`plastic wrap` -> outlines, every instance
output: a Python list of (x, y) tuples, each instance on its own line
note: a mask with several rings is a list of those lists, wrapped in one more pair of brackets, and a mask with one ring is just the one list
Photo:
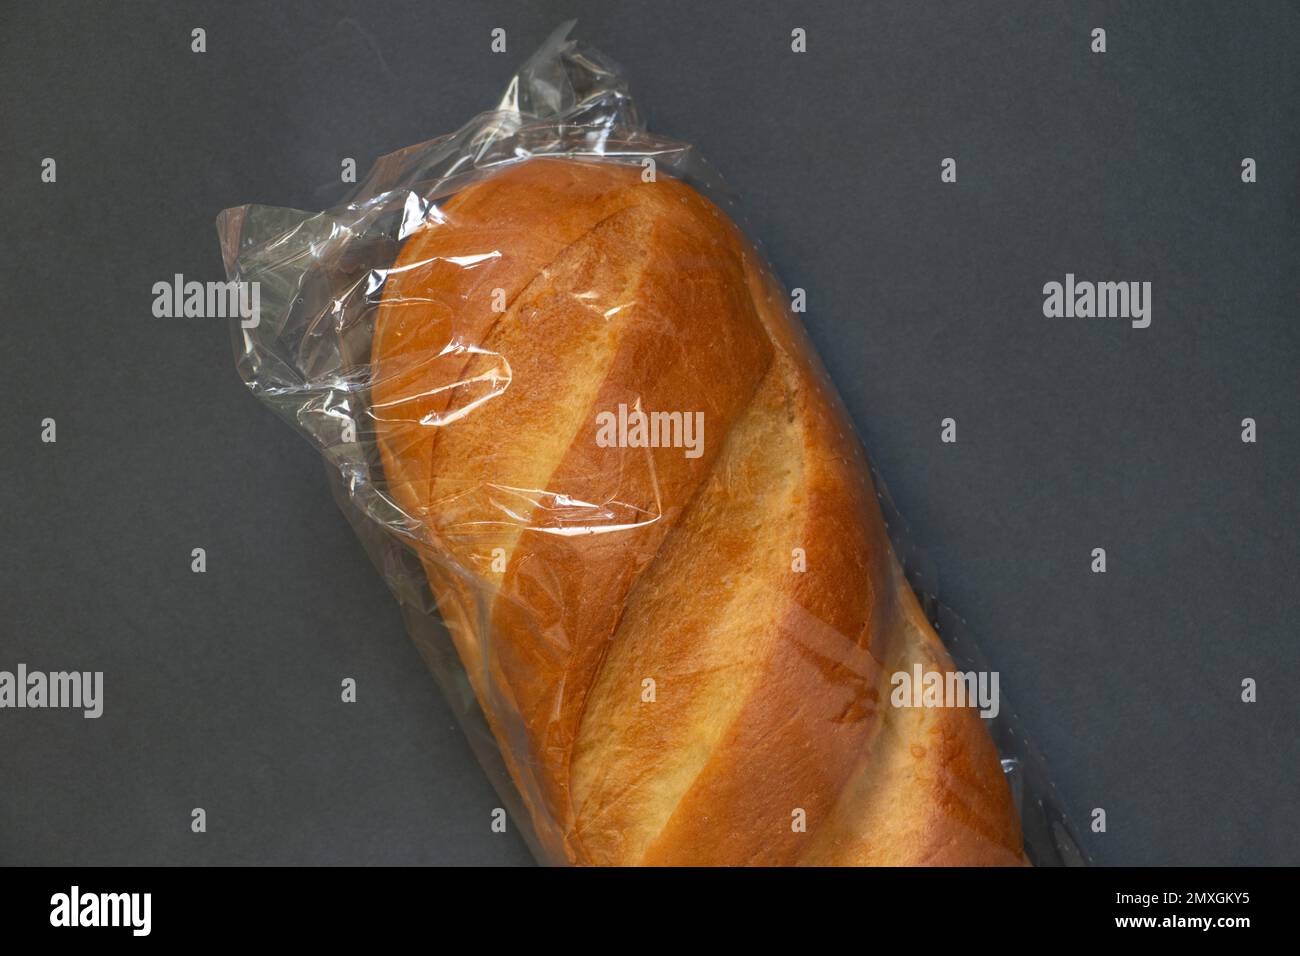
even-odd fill
[[(933, 718), (924, 741), (946, 751), (927, 764), (924, 747), (893, 726), (890, 633), (919, 634), (902, 565), (917, 566), (901, 523), (858, 449), (849, 424), (769, 269), (719, 212), (742, 222), (719, 179), (689, 145), (647, 133), (616, 66), (570, 40), (566, 24), (518, 71), (497, 106), (454, 133), (381, 158), (344, 204), (320, 213), (248, 205), (223, 211), (217, 223), (229, 280), (258, 285), (258, 312), (232, 321), (238, 369), (251, 391), (321, 450), (339, 504), (402, 607), (409, 631), (456, 710), (481, 762), (542, 863), (1017, 862), (986, 830), (998, 790), (968, 767), (990, 734), (1030, 863), (1045, 865), (1085, 860), (1039, 760), (1001, 695), (985, 718)], [(796, 576), (820, 560), (824, 585), (763, 587), (736, 554), (756, 551), (740, 520), (773, 495), (734, 446), (768, 375), (778, 359), (814, 403), (826, 449), (800, 465), (802, 479), (832, 488), (794, 486), (787, 505), (819, 521), (813, 556), (774, 533), (770, 547)], [(928, 596), (921, 603), (952, 657), (943, 669), (990, 673), (957, 620)], [(566, 175), (552, 160), (584, 164), (587, 208), (547, 219), (549, 180)], [(854, 471), (870, 491), (862, 514), (817, 514), (819, 500), (833, 505)], [(720, 551), (712, 565), (673, 556), (692, 532)], [(825, 608), (866, 607), (864, 629), (835, 629)], [(612, 248), (634, 256), (645, 241), (645, 257), (610, 279)], [(631, 183), (655, 184), (635, 214), (627, 214)], [(735, 320), (680, 313), (694, 303), (730, 312)], [(521, 205), (498, 208), (503, 183), (516, 183)], [(665, 397), (687, 395), (702, 409), (661, 407)], [(784, 671), (772, 646), (783, 642), (797, 655)], [(667, 249), (677, 250), (679, 274), (661, 275)], [(605, 673), (622, 667), (628, 682), (612, 691)], [(877, 521), (893, 542), (871, 544)], [(654, 412), (664, 433), (646, 434)]]

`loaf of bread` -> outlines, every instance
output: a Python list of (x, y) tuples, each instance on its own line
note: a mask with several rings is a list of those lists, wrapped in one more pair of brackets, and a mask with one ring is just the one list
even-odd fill
[(386, 279), (372, 342), (372, 406), (388, 491), (407, 518), (439, 608), (549, 862), (628, 865), (1023, 864), (1019, 820), (993, 743), (973, 709), (891, 707), (891, 674), (953, 668), (893, 557), (863, 452), (779, 285), (729, 218), (694, 189), (662, 174), (647, 183), (639, 165), (535, 158), (510, 165), (452, 196), (406, 240)]

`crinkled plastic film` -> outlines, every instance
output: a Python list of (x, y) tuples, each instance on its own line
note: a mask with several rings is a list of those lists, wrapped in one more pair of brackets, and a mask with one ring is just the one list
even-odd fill
[[(478, 184), (532, 169), (562, 176), (553, 160), (600, 165), (616, 184), (653, 175), (663, 191), (683, 182), (704, 197), (697, 208), (741, 222), (721, 182), (689, 145), (647, 133), (615, 65), (571, 40), (566, 23), (520, 69), (497, 106), (454, 133), (381, 158), (345, 203), (319, 214), (257, 205), (232, 208), (217, 219), (228, 278), (259, 285), (259, 313), (233, 322), (238, 369), (251, 390), (320, 449), (338, 502), (402, 607), (409, 632), (456, 710), (477, 754), (539, 861), (551, 864), (614, 862), (725, 863), (1015, 862), (993, 854), (980, 816), (961, 805), (987, 797), (965, 777), (961, 746), (934, 766), (894, 753), (884, 708), (878, 689), (818, 726), (800, 702), (840, 693), (843, 680), (868, 682), (845, 661), (819, 662), (827, 686), (787, 700), (791, 720), (762, 716), (763, 693), (780, 702), (782, 671), (768, 668), (748, 692), (760, 719), (778, 720), (744, 745), (746, 709), (728, 711), (741, 691), (704, 668), (713, 659), (724, 674), (747, 666), (723, 644), (706, 654), (682, 656), (670, 644), (712, 638), (662, 628), (638, 645), (668, 653), (674, 663), (621, 689), (623, 703), (592, 712), (598, 675), (622, 649), (580, 647), (591, 636), (556, 624), (585, 614), (607, 630), (610, 647), (667, 588), (685, 588), (670, 601), (689, 601), (691, 566), (648, 572), (669, 559), (695, 497), (716, 492), (724, 511), (766, 491), (737, 485), (748, 476), (727, 438), (759, 398), (726, 399), (747, 370), (744, 334), (691, 354), (680, 324), (651, 325), (644, 351), (659, 364), (646, 381), (722, 395), (691, 437), (688, 408), (662, 423), (671, 440), (650, 451), (613, 428), (622, 440), (562, 468), (542, 466), (550, 419), (569, 421), (564, 403), (613, 393), (553, 379), (630, 311), (653, 306), (609, 295), (610, 282), (579, 282), (605, 267), (601, 257), (560, 242), (523, 289), (491, 288), (495, 270), (517, 250), (493, 245), (511, 234), (510, 210), (450, 250), (436, 238), (472, 214), (452, 200)], [(975, 722), (992, 738), (1023, 838), (1024, 860), (1042, 866), (1086, 861), (1046, 774), (1003, 697), (996, 717)], [(864, 596), (874, 615), (905, 616), (912, 592), (902, 578), (920, 565), (877, 477), (874, 488), (889, 536), (876, 579), (882, 594)], [(766, 344), (789, 368), (809, 370), (808, 388), (825, 401), (835, 441), (855, 444), (848, 420), (788, 308), (782, 308), (781, 331)], [(862, 640), (831, 628), (815, 606), (773, 620), (805, 659)], [(958, 670), (988, 670), (959, 621), (929, 596), (920, 602)], [(420, 286), (424, 276), (450, 273), (463, 302), (486, 296), (512, 333), (472, 322)], [(740, 255), (756, 302), (785, 296), (751, 245)], [(644, 238), (619, 210), (583, 227), (582, 241), (599, 229), (631, 245)], [(576, 553), (577, 569), (596, 550), (611, 574), (576, 584), (561, 565)], [(549, 375), (546, 337), (589, 327), (572, 341)], [(680, 277), (682, 302), (710, 280), (695, 261)], [(940, 845), (909, 849), (909, 826), (926, 839), (974, 847), (969, 857)], [(627, 731), (619, 707), (665, 716)], [(691, 689), (694, 720), (672, 720), (681, 689)], [(631, 413), (652, 411), (650, 387), (627, 395)], [(517, 443), (483, 427), (509, 414)], [(548, 293), (546, 281), (562, 273), (571, 283), (568, 293)], [(936, 809), (916, 808), (917, 794), (939, 794)], [(870, 637), (865, 666), (884, 665)], [(693, 334), (710, 334), (709, 315), (698, 315)], [(709, 363), (721, 360), (718, 385), (709, 386)], [(520, 485), (517, 478), (540, 469), (544, 480)], [(586, 653), (596, 669), (564, 663)], [(422, 346), (429, 321), (444, 329)], [(729, 626), (720, 607), (713, 630)], [(558, 658), (563, 677), (547, 684)], [(788, 750), (772, 759), (776, 738)]]

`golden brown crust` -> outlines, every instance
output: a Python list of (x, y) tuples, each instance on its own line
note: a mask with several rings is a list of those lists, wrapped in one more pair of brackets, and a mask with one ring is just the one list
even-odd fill
[[(457, 193), (434, 222), (407, 240), (388, 279), (373, 342), (373, 394), (380, 449), (392, 497), (411, 520), (432, 587), (477, 695), (549, 852), (578, 864), (1008, 863), (1022, 860), (1018, 824), (991, 740), (971, 710), (910, 711), (888, 706), (889, 674), (916, 662), (951, 667), (893, 559), (861, 448), (776, 283), (729, 220), (691, 188), (668, 178), (645, 184), (637, 166), (532, 159)], [(603, 447), (596, 414), (620, 407), (703, 414), (704, 440), (697, 457), (679, 448)]]

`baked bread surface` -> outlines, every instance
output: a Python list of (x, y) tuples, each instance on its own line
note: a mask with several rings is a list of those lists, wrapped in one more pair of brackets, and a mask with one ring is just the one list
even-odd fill
[[(511, 166), (457, 193), (407, 239), (386, 280), (372, 343), (372, 409), (389, 493), (405, 515), (442, 615), (548, 858), (555, 863), (664, 865), (1023, 864), (1019, 824), (995, 748), (974, 710), (891, 707), (891, 674), (953, 668), (892, 555), (864, 454), (779, 285), (725, 214), (688, 186), (665, 176), (645, 183), (640, 165), (534, 158)], [(703, 418), (702, 441), (648, 447), (611, 446), (604, 428), (620, 408)]]

